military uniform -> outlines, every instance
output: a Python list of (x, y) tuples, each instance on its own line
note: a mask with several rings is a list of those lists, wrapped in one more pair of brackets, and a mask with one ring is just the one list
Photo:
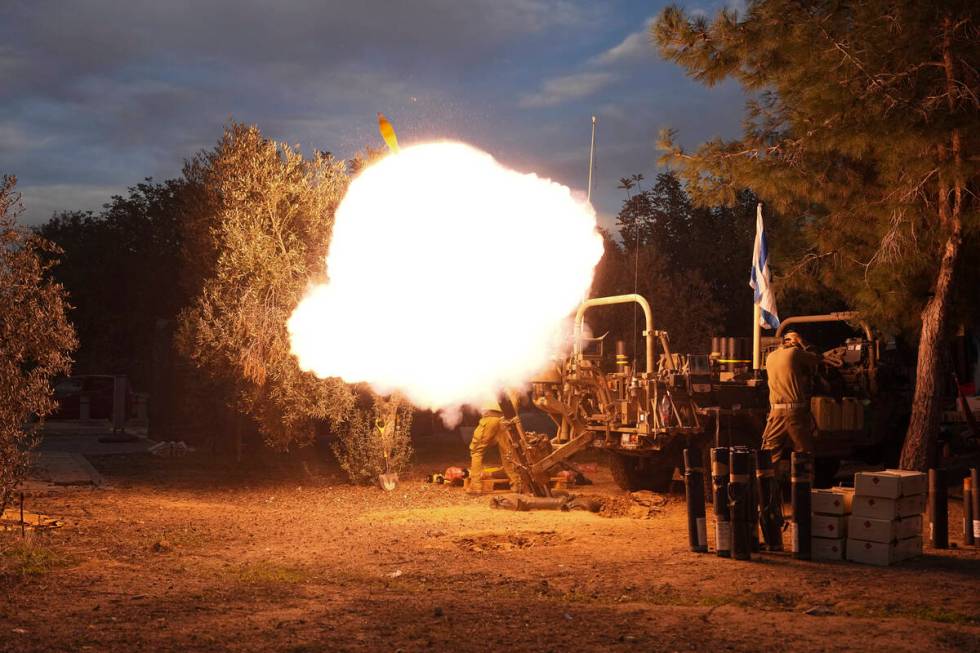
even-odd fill
[(779, 460), (785, 448), (789, 445), (797, 452), (813, 452), (815, 423), (810, 408), (810, 398), (821, 357), (796, 346), (785, 345), (768, 355), (766, 362), (771, 407), (763, 436), (763, 448), (772, 449), (774, 463)]
[(470, 444), (470, 453), (471, 459), (469, 492), (477, 494), (482, 492), (483, 457), (487, 449), (495, 443), (498, 447), (504, 469), (511, 483), (512, 488), (517, 489), (520, 483), (520, 479), (513, 467), (513, 454), (509, 437), (506, 432), (507, 426), (504, 422), (503, 414), (498, 404), (485, 406)]

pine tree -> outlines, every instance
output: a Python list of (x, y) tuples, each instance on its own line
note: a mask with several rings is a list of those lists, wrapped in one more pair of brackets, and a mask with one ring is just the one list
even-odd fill
[(737, 189), (749, 187), (783, 214), (801, 220), (810, 249), (802, 262), (827, 285), (836, 288), (875, 323), (919, 330), (915, 396), (901, 463), (904, 468), (923, 469), (933, 462), (945, 374), (945, 355), (958, 298), (970, 290), (957, 284), (966, 260), (980, 252), (977, 235), (980, 146), (980, 6), (974, 1), (871, 0), (838, 2), (762, 0), (750, 3), (743, 16), (724, 9), (710, 22), (671, 6), (660, 15), (651, 32), (663, 56), (683, 66), (691, 77), (709, 86), (730, 78), (738, 81), (749, 95), (743, 137), (731, 141), (713, 140), (690, 153), (677, 146), (671, 133), (664, 133), (665, 162), (678, 167), (698, 202), (731, 201)]

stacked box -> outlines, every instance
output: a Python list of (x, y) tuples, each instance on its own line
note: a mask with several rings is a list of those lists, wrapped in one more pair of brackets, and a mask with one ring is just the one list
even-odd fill
[(848, 517), (851, 513), (854, 491), (849, 488), (835, 488), (828, 490), (811, 490), (812, 523), (811, 556), (812, 560), (844, 560), (845, 550)]
[(855, 475), (855, 492), (852, 502), (852, 513), (848, 521), (847, 560), (883, 566), (920, 555), (922, 551), (922, 515), (926, 505), (927, 477), (924, 473), (899, 470), (887, 470), (883, 472), (860, 472)]

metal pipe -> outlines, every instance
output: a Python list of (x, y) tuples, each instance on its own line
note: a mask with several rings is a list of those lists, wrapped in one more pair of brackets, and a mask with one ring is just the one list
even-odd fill
[(644, 311), (646, 326), (644, 333), (645, 338), (646, 372), (651, 375), (654, 371), (654, 336), (652, 310), (649, 303), (641, 294), (627, 294), (614, 296), (588, 299), (581, 303), (576, 313), (574, 329), (574, 353), (577, 358), (581, 353), (582, 346), (581, 341), (584, 322), (584, 316), (587, 309), (596, 306), (610, 305), (626, 303), (638, 303)]
[(873, 339), (870, 327), (865, 321), (859, 319), (861, 313), (854, 311), (848, 311), (846, 312), (836, 312), (819, 315), (809, 315), (789, 317), (781, 321), (780, 326), (776, 329), (775, 337), (781, 338), (787, 327), (793, 324), (810, 323), (841, 322), (848, 322), (857, 321), (860, 325), (866, 336), (869, 341)]

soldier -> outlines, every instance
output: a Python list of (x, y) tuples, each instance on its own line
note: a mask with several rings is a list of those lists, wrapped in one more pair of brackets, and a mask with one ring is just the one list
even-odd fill
[(798, 333), (790, 331), (784, 335), (781, 347), (768, 355), (766, 359), (770, 406), (770, 411), (763, 436), (763, 448), (772, 450), (773, 464), (777, 465), (788, 445), (796, 452), (813, 452), (815, 423), (810, 408), (810, 399), (817, 377), (818, 367), (822, 360), (821, 356), (808, 350), (806, 343)]
[(486, 451), (492, 445), (497, 444), (505, 472), (510, 480), (512, 489), (518, 492), (520, 484), (519, 478), (513, 467), (513, 453), (511, 449), (511, 443), (503, 413), (498, 402), (494, 401), (485, 405), (479, 422), (474, 432), (470, 445), (470, 451), (471, 461), (469, 473), (470, 483), (467, 491), (471, 494), (481, 494), (483, 490), (482, 482), (483, 466), (483, 458)]

